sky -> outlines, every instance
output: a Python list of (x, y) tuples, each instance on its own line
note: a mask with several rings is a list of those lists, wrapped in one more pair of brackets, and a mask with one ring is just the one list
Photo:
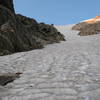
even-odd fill
[(14, 0), (14, 6), (16, 13), (19, 13), (25, 16), (36, 19), (39, 22), (44, 22), (48, 24), (63, 25), (70, 24), (74, 24), (84, 20), (92, 18), (96, 16), (96, 15), (100, 15), (100, 0)]

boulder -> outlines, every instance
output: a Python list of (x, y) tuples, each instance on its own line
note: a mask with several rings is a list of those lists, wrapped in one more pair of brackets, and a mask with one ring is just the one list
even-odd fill
[(0, 85), (4, 86), (11, 82), (13, 82), (15, 79), (20, 77), (20, 74), (23, 74), (19, 72), (16, 73), (6, 73), (0, 74)]

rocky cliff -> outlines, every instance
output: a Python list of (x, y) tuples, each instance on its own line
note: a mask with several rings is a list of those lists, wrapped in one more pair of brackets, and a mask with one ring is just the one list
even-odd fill
[(13, 54), (11, 53), (26, 51), (35, 49), (39, 49), (44, 47), (44, 45), (51, 43), (59, 43), (57, 42), (65, 40), (63, 35), (54, 28), (53, 25), (48, 25), (43, 23), (39, 23), (34, 19), (23, 16), (19, 14), (15, 14), (14, 8), (13, 5), (13, 0), (0, 0), (0, 55)]
[(96, 16), (96, 17), (88, 20), (82, 21), (84, 22), (79, 23), (72, 27), (74, 28), (71, 29), (75, 30), (79, 30), (80, 31), (79, 35), (83, 36), (90, 35), (99, 34), (100, 32), (100, 16)]

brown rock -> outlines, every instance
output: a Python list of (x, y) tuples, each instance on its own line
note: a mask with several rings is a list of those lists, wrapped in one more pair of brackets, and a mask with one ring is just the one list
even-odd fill
[(86, 20), (83, 22), (79, 23), (72, 27), (73, 30), (79, 30), (80, 31), (79, 35), (84, 36), (90, 35), (99, 34), (100, 32), (100, 16), (96, 16), (96, 17), (92, 19)]

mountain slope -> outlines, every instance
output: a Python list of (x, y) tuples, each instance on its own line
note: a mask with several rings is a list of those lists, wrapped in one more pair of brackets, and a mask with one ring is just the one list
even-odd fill
[(26, 17), (19, 14), (16, 14), (14, 11), (13, 3), (12, 1), (14, 0), (0, 0), (0, 31), (0, 56), (1, 56), (14, 53), (19, 52), (27, 51), (35, 49), (40, 49), (44, 47), (44, 46), (48, 44), (57, 43), (65, 40), (63, 35), (54, 28), (53, 25), (49, 25), (44, 23), (38, 23), (35, 19)]
[(72, 27), (73, 30), (79, 30), (80, 31), (79, 35), (84, 36), (98, 34), (100, 34), (100, 16), (96, 16), (95, 18), (89, 19), (81, 22), (77, 24)]
[(80, 35), (76, 35), (80, 32), (78, 31), (71, 30), (73, 26), (74, 25), (70, 25), (66, 26), (55, 26), (60, 32), (64, 34), (67, 39), (67, 41), (62, 42), (58, 44), (55, 44), (49, 45), (44, 48), (40, 50), (36, 50), (32, 51), (19, 53), (2, 57), (0, 57), (0, 73), (15, 72), (21, 72), (23, 73), (20, 78), (11, 83), (4, 87), (0, 86), (0, 97), (4, 100), (99, 100), (100, 98), (100, 46), (100, 34), (91, 36), (83, 37), (78, 36)]

